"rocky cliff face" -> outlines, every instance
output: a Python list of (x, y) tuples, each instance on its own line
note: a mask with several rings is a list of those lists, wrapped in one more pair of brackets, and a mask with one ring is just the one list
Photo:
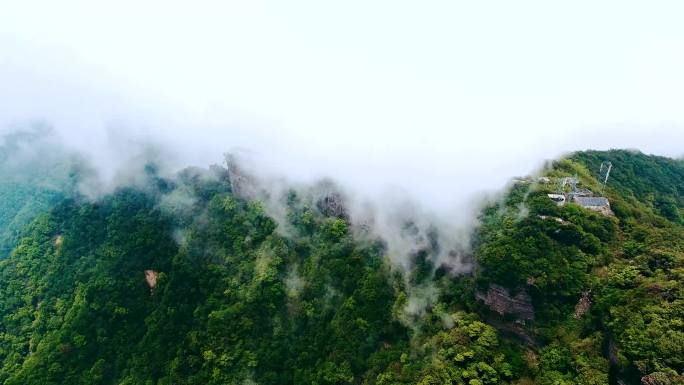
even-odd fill
[(241, 168), (236, 158), (231, 155), (226, 155), (227, 172), (233, 194), (239, 197), (245, 198), (254, 195), (256, 183), (254, 179)]
[(348, 219), (348, 215), (345, 206), (343, 198), (341, 194), (334, 192), (332, 192), (320, 198), (317, 202), (317, 207), (322, 214), (329, 217), (337, 217), (343, 219)]
[(675, 374), (669, 373), (660, 372), (656, 372), (645, 376), (641, 378), (642, 385), (669, 385), (684, 384), (684, 376), (679, 376)]
[(534, 320), (534, 309), (529, 295), (524, 291), (518, 292), (515, 296), (511, 296), (509, 292), (506, 288), (492, 283), (486, 293), (479, 292), (475, 295), (477, 299), (484, 302), (491, 310), (503, 315), (510, 314), (518, 316), (522, 320)]
[(575, 308), (575, 318), (580, 319), (591, 307), (591, 291), (587, 290), (582, 293), (582, 295)]

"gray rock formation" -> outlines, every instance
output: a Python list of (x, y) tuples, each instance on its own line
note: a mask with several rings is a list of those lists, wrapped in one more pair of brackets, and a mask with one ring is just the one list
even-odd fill
[(654, 372), (641, 378), (642, 385), (673, 385), (684, 384), (684, 376), (679, 376), (675, 374), (666, 373), (662, 372)]
[(331, 192), (321, 197), (316, 203), (317, 207), (322, 214), (329, 217), (336, 217), (344, 219), (348, 219), (348, 215), (347, 213), (342, 195), (336, 192)]
[(522, 320), (534, 320), (534, 309), (529, 295), (524, 291), (518, 292), (515, 296), (511, 296), (509, 292), (506, 288), (495, 284), (491, 284), (486, 294), (480, 292), (476, 293), (476, 298), (484, 302), (491, 310), (496, 312), (501, 315), (510, 314), (518, 316)]

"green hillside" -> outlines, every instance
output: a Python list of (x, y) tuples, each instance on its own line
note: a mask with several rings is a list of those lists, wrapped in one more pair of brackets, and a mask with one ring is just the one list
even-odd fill
[(39, 214), (47, 211), (67, 196), (75, 192), (78, 176), (84, 172), (82, 160), (74, 154), (67, 152), (62, 146), (51, 143), (52, 131), (46, 127), (38, 125), (31, 130), (17, 132), (0, 137), (0, 258), (5, 258), (16, 245), (18, 236), (22, 229)]
[[(75, 188), (79, 172), (48, 173), (64, 183), (48, 190), (28, 178), (24, 186), (5, 178), (0, 183), (1, 205), (0, 234), (7, 234), (8, 256), (0, 261), (0, 383), (5, 384), (425, 384), (641, 384), (681, 384), (684, 371), (684, 289), (683, 162), (626, 151), (580, 152), (550, 164), (543, 172), (548, 181), (526, 180), (514, 184), (503, 200), (484, 209), (472, 245), (475, 270), (469, 274), (451, 275), (447, 269), (432, 265), (430, 248), (413, 253), (408, 273), (389, 265), (384, 241), (356, 235), (344, 214), (325, 209), (310, 193), (292, 190), (282, 197), (288, 229), (268, 215), (265, 202), (240, 198), (226, 168), (187, 169), (170, 178), (161, 178), (153, 166), (145, 167), (147, 185), (122, 188), (95, 201), (80, 196)], [(558, 207), (546, 194), (554, 193), (561, 178), (577, 175), (580, 187), (599, 192), (598, 171), (602, 162), (611, 161), (614, 167), (605, 192), (613, 215), (605, 215), (571, 203)], [(45, 191), (46, 196), (26, 193), (22, 188)], [(28, 210), (27, 195), (40, 198)]]
[[(681, 224), (682, 199), (679, 192), (684, 186), (684, 164), (680, 161), (617, 150), (606, 152), (582, 152), (553, 163), (545, 174), (552, 180), (549, 184), (516, 184), (506, 202), (485, 211), (477, 252), (480, 265), (478, 284), (483, 287), (495, 282), (514, 291), (523, 290), (530, 294), (535, 310), (536, 320), (525, 331), (535, 337), (541, 349), (536, 349), (537, 371), (536, 380), (542, 383), (606, 383), (598, 374), (609, 372), (611, 382), (640, 383), (642, 377), (651, 373), (669, 373), (656, 375), (668, 379), (661, 383), (679, 383), (676, 375), (684, 371), (684, 268), (684, 229)], [(556, 192), (559, 178), (577, 175), (581, 186), (598, 193), (602, 189), (596, 177), (603, 161), (611, 161), (614, 167), (605, 192), (615, 216), (606, 216), (572, 204), (559, 207), (548, 199), (547, 194)], [(581, 317), (576, 317), (576, 311), (582, 297), (592, 304)], [(518, 218), (522, 201), (529, 212), (525, 218)], [(672, 205), (664, 211), (657, 201), (669, 201)]]

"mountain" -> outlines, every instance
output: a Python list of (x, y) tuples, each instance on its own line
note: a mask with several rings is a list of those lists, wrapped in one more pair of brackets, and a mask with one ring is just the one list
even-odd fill
[[(516, 180), (502, 199), (483, 209), (469, 248), (470, 271), (454, 271), (435, 257), (445, 254), (430, 232), (403, 267), (390, 262), (387, 242), (350, 220), (343, 195), (333, 189), (289, 189), (276, 196), (245, 194), (252, 179), (229, 162), (228, 167), (189, 168), (170, 176), (161, 175), (154, 164), (143, 165), (143, 181), (94, 199), (83, 196), (78, 187), (88, 168), (68, 154), (38, 164), (14, 165), (12, 145), (1, 148), (0, 233), (7, 251), (0, 262), (0, 383), (7, 384), (393, 384), (680, 384), (684, 370), (684, 197), (684, 162), (630, 151), (579, 152), (549, 163), (537, 177)], [(598, 175), (603, 162), (613, 165), (605, 190)], [(405, 233), (414, 233), (416, 224), (406, 220)], [(270, 207), (274, 201), (281, 204), (278, 218)]]
[(18, 241), (18, 237), (24, 226), (31, 222), (37, 215), (48, 210), (67, 196), (74, 193), (77, 188), (78, 179), (90, 174), (85, 167), (86, 162), (76, 154), (65, 149), (63, 145), (55, 140), (50, 127), (36, 124), (31, 130), (18, 131), (3, 137), (0, 148), (0, 258), (7, 257)]

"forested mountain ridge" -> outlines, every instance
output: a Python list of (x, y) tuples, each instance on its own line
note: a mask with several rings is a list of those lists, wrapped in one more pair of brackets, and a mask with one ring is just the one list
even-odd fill
[[(542, 348), (537, 351), (543, 376), (557, 376), (556, 383), (584, 383), (607, 372), (611, 383), (681, 383), (684, 360), (683, 298), (684, 232), (681, 223), (681, 183), (684, 173), (683, 162), (629, 151), (616, 150), (605, 152), (579, 152), (551, 164), (544, 174), (553, 181), (576, 175), (581, 186), (595, 192), (603, 190), (598, 178), (600, 163), (610, 161), (614, 166), (605, 193), (614, 215), (605, 216), (574, 204), (559, 206), (549, 200), (547, 194), (558, 192), (555, 184), (531, 186), (516, 183), (505, 202), (485, 210), (477, 251), (480, 268), (477, 277), (480, 288), (496, 282), (515, 292), (521, 290), (529, 294), (535, 309), (535, 322), (525, 330), (535, 336)], [(659, 200), (672, 203), (665, 214)], [(521, 206), (528, 212), (524, 219), (519, 219)]]
[[(263, 202), (237, 194), (228, 168), (187, 169), (171, 177), (160, 176), (153, 164), (145, 168), (145, 184), (121, 188), (95, 200), (83, 198), (75, 187), (82, 169), (74, 163), (67, 167), (65, 188), (60, 188), (12, 232), (11, 251), (0, 263), (0, 383), (7, 384), (451, 384), (680, 384), (684, 367), (684, 231), (682, 220), (683, 162), (626, 151), (579, 152), (549, 164), (541, 173), (546, 179), (528, 179), (514, 183), (504, 199), (484, 209), (472, 244), (474, 272), (455, 275), (435, 264), (429, 249), (414, 253), (407, 272), (389, 264), (384, 240), (360, 237), (343, 210), (326, 210), (325, 202), (292, 189), (282, 199), (289, 232), (278, 231), (281, 224), (269, 215)], [(559, 206), (547, 196), (557, 192), (558, 180), (577, 175), (579, 186), (598, 193), (602, 188), (597, 175), (601, 162), (611, 161), (614, 169), (605, 191), (613, 215), (604, 215), (572, 203)], [(4, 229), (20, 211), (11, 193), (3, 194)], [(2, 191), (12, 191), (13, 185), (4, 183)]]
[(51, 142), (50, 128), (38, 125), (33, 130), (16, 132), (4, 136), (0, 149), (0, 218), (0, 258), (6, 257), (15, 245), (22, 228), (41, 212), (45, 212), (62, 199), (75, 192), (78, 174), (84, 175), (88, 173), (84, 167), (86, 163), (75, 154), (67, 151), (60, 145)]

